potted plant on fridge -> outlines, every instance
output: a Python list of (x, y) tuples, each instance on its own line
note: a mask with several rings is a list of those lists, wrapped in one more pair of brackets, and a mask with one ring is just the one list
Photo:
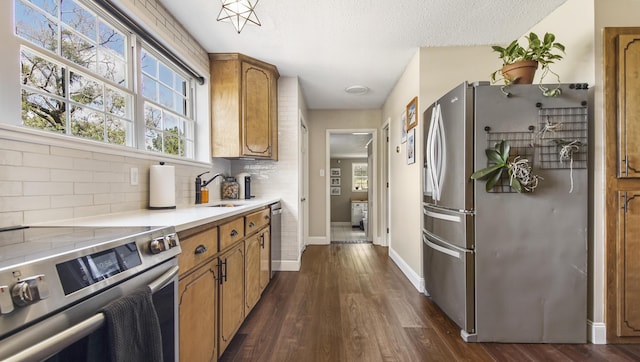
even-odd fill
[[(498, 53), (503, 63), (502, 67), (491, 74), (491, 79), (494, 84), (502, 78), (506, 85), (517, 84), (532, 84), (536, 70), (540, 66), (542, 71), (540, 82), (550, 73), (556, 76), (557, 83), (561, 83), (559, 75), (550, 69), (550, 64), (562, 59), (565, 51), (565, 45), (555, 41), (555, 35), (551, 33), (545, 33), (544, 37), (540, 38), (536, 33), (531, 32), (525, 37), (528, 43), (526, 47), (521, 45), (517, 39), (512, 41), (507, 47), (496, 46), (492, 46), (493, 50)], [(545, 87), (540, 84), (539, 86), (545, 96), (555, 96), (559, 95), (561, 91), (559, 86), (550, 89)]]
[(485, 152), (489, 161), (492, 165), (475, 172), (471, 175), (471, 179), (487, 179), (485, 190), (488, 192), (496, 186), (506, 171), (509, 178), (509, 186), (519, 193), (524, 191), (527, 192), (533, 192), (538, 185), (538, 182), (541, 177), (533, 174), (528, 159), (521, 158), (518, 156), (510, 157), (510, 146), (507, 141), (503, 140), (497, 143), (494, 148), (486, 149)]

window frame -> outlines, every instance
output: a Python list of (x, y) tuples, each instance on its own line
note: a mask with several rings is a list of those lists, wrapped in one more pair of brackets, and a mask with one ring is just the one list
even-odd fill
[[(352, 192), (368, 192), (369, 175), (368, 172), (368, 163), (364, 162), (353, 162), (351, 166), (351, 182), (352, 180), (351, 189)], [(360, 189), (356, 189), (357, 179), (361, 180), (364, 179), (368, 187)], [(359, 167), (364, 167), (366, 175), (362, 176), (363, 175), (356, 175), (356, 168)]]
[[(196, 82), (197, 78), (169, 59), (160, 51), (122, 23), (117, 17), (93, 3), (85, 0), (74, 0), (78, 5), (88, 10), (95, 16), (98, 26), (103, 22), (122, 34), (124, 38), (124, 53), (126, 64), (126, 73), (124, 84), (120, 84), (108, 78), (103, 76), (94, 69), (75, 63), (66, 58), (59, 52), (52, 51), (20, 35), (18, 29), (16, 10), (12, 11), (13, 25), (11, 32), (17, 43), (18, 55), (25, 49), (33, 53), (44, 55), (47, 60), (64, 69), (67, 74), (76, 71), (81, 74), (86, 75), (97, 82), (103, 89), (110, 88), (126, 93), (130, 98), (130, 108), (125, 116), (130, 117), (132, 134), (126, 136), (132, 139), (131, 143), (120, 144), (108, 142), (108, 137), (104, 136), (102, 140), (98, 140), (71, 134), (68, 120), (70, 116), (67, 113), (66, 129), (64, 133), (48, 132), (45, 128), (33, 127), (24, 124), (24, 119), (21, 115), (17, 124), (24, 129), (45, 133), (49, 135), (63, 135), (69, 137), (70, 141), (75, 142), (80, 140), (94, 142), (105, 145), (146, 152), (157, 155), (175, 157), (187, 161), (197, 161), (198, 140), (195, 133), (198, 127), (196, 107), (197, 91)], [(148, 99), (142, 95), (142, 68), (141, 55), (142, 49), (151, 54), (159, 61), (186, 81), (185, 97), (186, 101), (184, 116), (174, 111), (173, 115), (183, 119), (185, 143), (191, 146), (184, 148), (183, 154), (166, 153), (164, 149), (160, 152), (147, 149), (145, 140), (146, 136), (146, 127), (144, 115), (144, 104)], [(63, 28), (60, 3), (57, 3), (58, 7), (57, 25), (59, 30)], [(19, 1), (25, 6), (37, 7), (37, 4), (30, 3), (29, 0), (12, 0), (14, 8)], [(70, 84), (65, 83), (64, 88), (65, 97), (69, 97)], [(24, 88), (20, 85), (18, 98), (20, 98)], [(104, 116), (110, 114), (105, 111), (100, 113)], [(164, 108), (161, 104), (152, 103), (156, 106)], [(19, 77), (23, 71), (17, 70)], [(38, 94), (47, 96), (44, 91)], [(70, 110), (71, 103), (67, 103)]]

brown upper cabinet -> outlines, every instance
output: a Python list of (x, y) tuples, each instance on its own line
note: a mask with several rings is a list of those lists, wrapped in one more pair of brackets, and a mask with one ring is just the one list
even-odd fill
[(626, 178), (640, 178), (640, 101), (640, 87), (636, 86), (640, 83), (640, 34), (619, 34), (618, 39), (618, 57), (619, 65), (617, 69), (619, 118), (619, 136), (618, 140), (620, 160), (619, 177)]
[(209, 53), (211, 80), (211, 129), (212, 157), (235, 158), (252, 158), (277, 160), (277, 82), (279, 75), (277, 67), (238, 53)]

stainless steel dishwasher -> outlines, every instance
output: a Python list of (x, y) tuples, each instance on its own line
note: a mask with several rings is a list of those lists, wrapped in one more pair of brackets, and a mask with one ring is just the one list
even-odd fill
[[(279, 269), (281, 259), (281, 219), (282, 211), (281, 204), (282, 203), (278, 202), (270, 205), (271, 213), (271, 258), (272, 262), (271, 269), (271, 277), (273, 277), (275, 269)], [(279, 266), (275, 268), (276, 264)]]

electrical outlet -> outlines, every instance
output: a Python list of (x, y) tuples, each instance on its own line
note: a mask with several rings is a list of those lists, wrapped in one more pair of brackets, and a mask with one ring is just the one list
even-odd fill
[(130, 185), (138, 185), (139, 181), (138, 182), (139, 178), (138, 168), (134, 167), (133, 166), (130, 170)]

